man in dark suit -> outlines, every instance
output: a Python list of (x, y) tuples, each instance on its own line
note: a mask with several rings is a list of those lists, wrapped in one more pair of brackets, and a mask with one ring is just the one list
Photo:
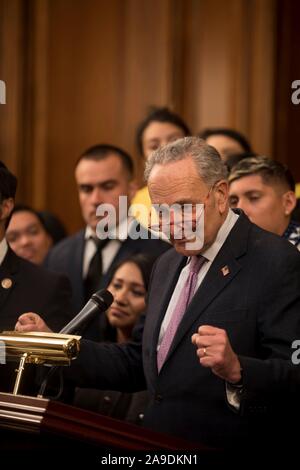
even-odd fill
[[(133, 181), (133, 164), (129, 155), (120, 148), (109, 145), (97, 145), (88, 149), (80, 156), (75, 169), (75, 176), (79, 194), (79, 200), (83, 218), (87, 224), (86, 228), (64, 240), (52, 249), (45, 265), (53, 270), (66, 274), (71, 282), (73, 293), (73, 309), (77, 312), (81, 309), (90, 296), (90, 292), (86, 285), (90, 264), (96, 251), (95, 240), (99, 234), (97, 230), (97, 225), (102, 219), (95, 214), (99, 205), (110, 204), (116, 211), (116, 233), (104, 245), (101, 252), (102, 264), (102, 274), (99, 270), (98, 276), (99, 282), (97, 288), (105, 287), (111, 270), (115, 264), (132, 254), (139, 253), (149, 253), (154, 256), (158, 256), (167, 250), (170, 246), (158, 238), (154, 239), (147, 230), (142, 227), (138, 227), (136, 221), (129, 221), (127, 217), (127, 209), (135, 192), (135, 185)], [(119, 210), (119, 196), (128, 197), (125, 206), (125, 213), (121, 214)], [(137, 237), (131, 236), (135, 232), (140, 232), (141, 236)], [(90, 331), (95, 327), (91, 326)]]
[[(169, 207), (170, 223), (160, 220), (161, 230), (170, 231), (170, 237), (175, 249), (167, 252), (158, 260), (152, 274), (145, 325), (140, 324), (136, 330), (135, 341), (124, 345), (98, 344), (82, 340), (80, 355), (68, 371), (69, 378), (82, 386), (135, 391), (148, 387), (151, 399), (143, 424), (155, 430), (183, 437), (198, 444), (204, 443), (216, 448), (232, 448), (231, 462), (236, 462), (245, 443), (250, 449), (260, 443), (273, 442), (273, 452), (281, 448), (283, 438), (292, 434), (289, 422), (293, 408), (289, 388), (296, 383), (299, 372), (292, 362), (292, 342), (300, 337), (300, 256), (296, 248), (279, 237), (263, 230), (251, 223), (242, 212), (233, 212), (228, 205), (228, 187), (225, 168), (216, 150), (198, 138), (184, 138), (154, 152), (147, 163), (146, 174), (152, 202)], [(190, 219), (183, 211), (184, 222), (181, 227), (174, 210), (181, 211), (185, 203), (191, 206)], [(176, 230), (180, 227), (185, 228), (180, 239)]]
[[(5, 237), (5, 231), (9, 221), (10, 215), (13, 209), (17, 183), (15, 176), (0, 161), (0, 331), (13, 330), (20, 314), (27, 312), (35, 312), (40, 314), (43, 319), (53, 331), (58, 331), (72, 318), (71, 303), (71, 290), (67, 278), (47, 271), (17, 256), (8, 246)], [(0, 365), (0, 391), (12, 391), (13, 381), (15, 377), (15, 366)], [(25, 379), (31, 387), (23, 387), (22, 391), (28, 393), (32, 390), (30, 382), (32, 378), (31, 374), (25, 373)]]

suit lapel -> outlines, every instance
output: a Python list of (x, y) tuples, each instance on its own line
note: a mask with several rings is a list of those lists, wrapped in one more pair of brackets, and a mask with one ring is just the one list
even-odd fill
[[(78, 234), (78, 238), (74, 242), (72, 249), (72, 256), (70, 256), (69, 272), (69, 276), (73, 287), (77, 286), (76, 287), (73, 293), (74, 303), (77, 307), (77, 309), (79, 305), (81, 310), (85, 302), (85, 296), (83, 278), (83, 262), (85, 243), (85, 231), (81, 230)], [(74, 315), (79, 312), (75, 311)]]
[[(234, 278), (241, 268), (240, 264), (227, 252), (223, 252), (221, 256), (216, 258), (212, 264), (202, 283), (195, 294), (180, 324), (173, 341), (168, 355), (166, 361), (173, 352), (199, 317), (203, 314), (209, 305)], [(225, 277), (222, 270), (225, 267), (229, 269), (229, 273)], [(196, 333), (196, 327), (194, 332)]]
[(12, 292), (17, 281), (18, 259), (14, 253), (8, 247), (8, 251), (0, 267), (0, 311), (3, 308), (11, 292)]

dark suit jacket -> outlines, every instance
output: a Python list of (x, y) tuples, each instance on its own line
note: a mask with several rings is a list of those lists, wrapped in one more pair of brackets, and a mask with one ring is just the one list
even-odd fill
[[(50, 269), (64, 274), (70, 279), (73, 295), (73, 301), (72, 303), (74, 312), (78, 313), (85, 303), (83, 276), (82, 277), (83, 265), (83, 258), (85, 242), (84, 235), (86, 230), (82, 230), (77, 233), (63, 240), (52, 249), (47, 258), (45, 266)], [(159, 239), (144, 239), (140, 238), (135, 240), (129, 237), (123, 242), (112, 263), (109, 269), (101, 279), (101, 288), (105, 288), (109, 279), (112, 268), (121, 261), (131, 255), (139, 253), (145, 253), (157, 257), (170, 248), (169, 244)], [(144, 228), (140, 227), (141, 232), (145, 235), (149, 233)]]
[[(202, 442), (215, 446), (238, 446), (241, 441), (263, 436), (265, 431), (277, 432), (280, 409), (287, 410), (288, 383), (291, 367), (292, 341), (300, 336), (300, 253), (286, 241), (251, 224), (245, 216), (241, 215), (211, 266), (203, 282), (195, 294), (179, 327), (167, 359), (158, 375), (156, 363), (156, 350), (160, 327), (180, 272), (187, 260), (172, 249), (159, 259), (152, 274), (142, 346), (138, 339), (126, 346), (100, 345), (83, 340), (80, 359), (73, 363), (70, 373), (73, 379), (94, 387), (125, 390), (140, 390), (146, 385), (151, 395), (151, 401), (145, 416), (144, 424), (158, 431), (177, 435), (196, 442)], [(226, 330), (233, 349), (238, 354), (243, 370), (243, 388), (240, 411), (236, 412), (229, 406), (226, 398), (224, 381), (213, 374), (211, 370), (200, 365), (190, 338), (200, 326), (209, 324)], [(222, 270), (225, 265), (230, 272), (224, 276)]]
[[(138, 425), (142, 424), (145, 410), (149, 400), (149, 395), (147, 391), (143, 391), (135, 393), (126, 393), (109, 390), (103, 390), (82, 388), (78, 387), (75, 392), (72, 404), (77, 407), (87, 409), (104, 415), (113, 417), (118, 419), (125, 420)], [(117, 330), (108, 323), (107, 315), (102, 315), (99, 323), (100, 327), (99, 335), (97, 340), (98, 342), (113, 343), (117, 343)]]
[[(58, 331), (72, 318), (71, 303), (71, 291), (68, 279), (58, 274), (49, 272), (43, 268), (35, 265), (17, 256), (12, 250), (9, 249), (0, 267), (0, 331), (9, 330), (13, 330), (19, 316), (23, 313), (32, 311), (39, 314), (54, 331)], [(0, 391), (11, 391), (12, 381), (15, 376), (14, 370), (9, 373), (10, 365), (0, 365)], [(5, 279), (12, 282), (11, 287), (7, 288), (3, 287)], [(25, 376), (28, 383), (30, 380), (29, 375), (25, 370)]]

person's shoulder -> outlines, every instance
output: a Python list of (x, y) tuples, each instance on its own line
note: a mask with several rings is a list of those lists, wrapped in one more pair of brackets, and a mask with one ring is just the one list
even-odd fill
[(288, 240), (283, 237), (266, 230), (251, 222), (245, 214), (240, 211), (238, 220), (230, 233), (229, 239), (231, 244), (231, 248), (237, 253), (242, 249), (246, 248), (246, 251), (253, 252), (259, 254), (263, 253), (267, 256), (271, 255), (276, 257), (279, 256), (283, 256), (287, 253), (299, 255), (298, 251)]
[(151, 204), (151, 202), (149, 194), (148, 188), (149, 187), (145, 186), (144, 187), (138, 190), (132, 201), (132, 204), (145, 204), (148, 208)]
[(160, 255), (156, 263), (160, 265), (167, 264), (165, 265), (169, 265), (170, 262), (177, 261), (177, 259), (182, 258), (182, 255), (178, 253), (172, 245), (168, 243), (165, 244), (168, 245), (168, 249)]
[(148, 249), (158, 248), (161, 253), (169, 249), (171, 245), (166, 241), (161, 238), (155, 233), (150, 231), (141, 224), (140, 224), (138, 220), (134, 219), (131, 223), (128, 235), (128, 239), (133, 240), (145, 246), (146, 252), (148, 247)]
[(54, 257), (60, 256), (65, 253), (67, 253), (71, 250), (73, 253), (74, 248), (84, 243), (84, 236), (85, 230), (83, 229), (74, 234), (67, 237), (62, 240), (53, 247), (50, 251), (48, 256), (50, 259)]
[(249, 239), (250, 240), (249, 247), (253, 249), (253, 251), (263, 259), (271, 260), (274, 265), (277, 263), (289, 264), (291, 266), (300, 265), (300, 252), (295, 246), (286, 239), (280, 236), (265, 230), (253, 224)]
[(283, 237), (287, 240), (292, 244), (297, 247), (298, 250), (300, 250), (300, 226), (299, 222), (292, 220), (283, 235)]
[(283, 237), (269, 231), (265, 230), (258, 226), (254, 224), (252, 224), (251, 236), (253, 243), (259, 244), (257, 243), (263, 244), (265, 249), (273, 249), (273, 247), (284, 250), (284, 251), (292, 249), (294, 252), (292, 244), (288, 242), (288, 240)]
[(18, 275), (28, 280), (32, 283), (36, 282), (36, 286), (41, 286), (41, 284), (48, 284), (46, 285), (65, 283), (67, 280), (65, 276), (61, 274), (51, 271), (46, 268), (42, 266), (31, 263), (31, 262), (20, 257), (11, 251), (10, 255), (16, 268)]
[(36, 265), (32, 263), (31, 262), (21, 258), (19, 258), (19, 270), (24, 272), (33, 277), (34, 277), (40, 281), (44, 280), (45, 281), (55, 281), (65, 277), (60, 274), (53, 272), (42, 266)]

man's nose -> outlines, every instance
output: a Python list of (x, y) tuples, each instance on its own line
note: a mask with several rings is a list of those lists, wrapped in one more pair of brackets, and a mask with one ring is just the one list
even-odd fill
[(253, 208), (249, 202), (246, 200), (242, 199), (237, 203), (236, 207), (239, 209), (243, 210), (243, 211), (249, 218), (251, 217), (253, 212)]
[(101, 204), (102, 202), (102, 190), (101, 192), (100, 188), (95, 187), (92, 192), (91, 195), (90, 199), (93, 204), (97, 206)]
[(248, 205), (246, 203), (243, 199), (239, 199), (237, 202), (235, 207), (244, 211), (245, 212), (246, 212)]

